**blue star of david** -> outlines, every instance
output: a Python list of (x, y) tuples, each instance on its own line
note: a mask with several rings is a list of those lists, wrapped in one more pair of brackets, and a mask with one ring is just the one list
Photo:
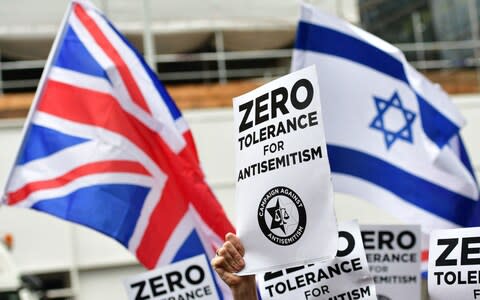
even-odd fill
[[(396, 90), (390, 99), (386, 100), (373, 96), (377, 110), (377, 114), (371, 123), (369, 127), (381, 131), (383, 134), (387, 149), (388, 151), (396, 140), (403, 140), (413, 145), (412, 125), (416, 116), (416, 114), (409, 110), (403, 107), (403, 104)], [(385, 115), (390, 110), (398, 110), (404, 116), (404, 124), (394, 131), (386, 126), (387, 121)]]

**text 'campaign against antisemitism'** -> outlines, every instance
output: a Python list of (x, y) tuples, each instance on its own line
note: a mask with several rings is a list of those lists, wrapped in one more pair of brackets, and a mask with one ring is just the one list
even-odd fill
[(466, 299), (480, 299), (480, 227), (440, 230), (433, 231), (430, 235), (429, 260), (428, 263), (428, 287), (430, 299), (435, 300)]
[(289, 265), (328, 259), (334, 257), (337, 247), (337, 231), (333, 205), (333, 193), (323, 125), (316, 69), (312, 66), (284, 76), (233, 100), (236, 151), (236, 190), (237, 232), (246, 249), (245, 257), (246, 267), (240, 274), (249, 274)]
[[(356, 300), (360, 299), (367, 300), (376, 300), (376, 290), (372, 277), (370, 276), (358, 224), (354, 221), (339, 223), (339, 229), (338, 250), (335, 258), (327, 261), (287, 268), (279, 271), (268, 272), (258, 276), (259, 288), (263, 300), (277, 299), (282, 300), (301, 299), (310, 300)], [(321, 244), (318, 244), (316, 249), (321, 248)]]
[(375, 283), (378, 297), (384, 299), (401, 300), (399, 299), (421, 300), (421, 278), (420, 274), (421, 270), (420, 248), (420, 225), (361, 225), (361, 232), (367, 260), (371, 274)]

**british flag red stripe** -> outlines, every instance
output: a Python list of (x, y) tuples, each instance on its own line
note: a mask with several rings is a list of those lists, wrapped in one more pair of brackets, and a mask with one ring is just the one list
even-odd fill
[(16, 191), (9, 193), (8, 198), (8, 204), (13, 205), (27, 198), (32, 193), (39, 190), (59, 187), (76, 179), (82, 176), (85, 176), (91, 174), (106, 172), (120, 172), (135, 173), (147, 175), (150, 175), (146, 169), (140, 164), (136, 162), (122, 161), (115, 161), (105, 161), (87, 164), (81, 166), (73, 170), (69, 171), (65, 174), (54, 179), (31, 182)]
[[(136, 51), (99, 11), (88, 2), (73, 1), (57, 39), (37, 93), (35, 103), (27, 121), (25, 134), (19, 154), (5, 190), (6, 204), (35, 209), (90, 227), (114, 238), (135, 254), (141, 263), (150, 268), (200, 254), (213, 257), (215, 247), (220, 246), (226, 233), (234, 230), (222, 208), (204, 179), (191, 133), (185, 121), (163, 86)], [(222, 299), (230, 299), (230, 294), (224, 285), (217, 284)]]
[[(161, 137), (151, 129), (132, 115), (125, 112), (112, 95), (104, 94), (49, 80), (45, 87), (45, 93), (38, 107), (38, 110), (52, 115), (76, 122), (101, 127), (119, 134), (131, 141), (159, 165), (166, 166), (168, 162), (162, 151), (156, 150), (160, 148), (165, 149), (167, 146)], [(59, 103), (58, 99), (65, 99)]]

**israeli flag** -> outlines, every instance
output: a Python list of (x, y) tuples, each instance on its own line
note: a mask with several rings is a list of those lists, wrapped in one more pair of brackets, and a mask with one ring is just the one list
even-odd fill
[(409, 65), (400, 50), (380, 39), (348, 23), (315, 10), (311, 5), (303, 4), (291, 69), (297, 70), (313, 64), (317, 66), (328, 150), (336, 191), (351, 194), (370, 201), (406, 222), (421, 223), (424, 233), (436, 228), (449, 228), (473, 226), (480, 226), (479, 190), (471, 165), (458, 132), (466, 122), (443, 90), (426, 79)]

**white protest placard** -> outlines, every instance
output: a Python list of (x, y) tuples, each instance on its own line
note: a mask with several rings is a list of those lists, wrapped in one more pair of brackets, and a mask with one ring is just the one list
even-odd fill
[(233, 100), (236, 159), (236, 194), (237, 234), (244, 244), (246, 268), (240, 274), (250, 274), (294, 264), (299, 264), (332, 258), (335, 254), (337, 246), (337, 232), (333, 201), (333, 193), (326, 147), (320, 102), (320, 97), (315, 68), (312, 66), (277, 79)]
[(401, 300), (405, 299), (414, 300), (421, 300), (421, 266), (420, 253), (421, 249), (420, 230), (420, 225), (360, 225), (361, 232), (369, 268), (376, 286), (377, 296), (381, 299)]
[(432, 231), (430, 235), (429, 257), (428, 264), (428, 291), (431, 300), (472, 299), (480, 299), (480, 227), (473, 227), (471, 228), (440, 230)]
[[(299, 300), (304, 299), (331, 300), (363, 299), (368, 300), (377, 299), (376, 295), (375, 286), (369, 272), (361, 237), (359, 226), (355, 221), (339, 223), (338, 233), (339, 235), (337, 256), (333, 259), (328, 261), (315, 263), (303, 266), (289, 268), (279, 271), (262, 274), (257, 276), (260, 291), (263, 300), (276, 299), (290, 300), (293, 299)], [(322, 244), (318, 243), (316, 249), (320, 249)]]
[(125, 279), (124, 282), (129, 300), (183, 300), (190, 299), (213, 300), (218, 300), (219, 298), (209, 265), (206, 258), (203, 254), (147, 272), (130, 277)]

